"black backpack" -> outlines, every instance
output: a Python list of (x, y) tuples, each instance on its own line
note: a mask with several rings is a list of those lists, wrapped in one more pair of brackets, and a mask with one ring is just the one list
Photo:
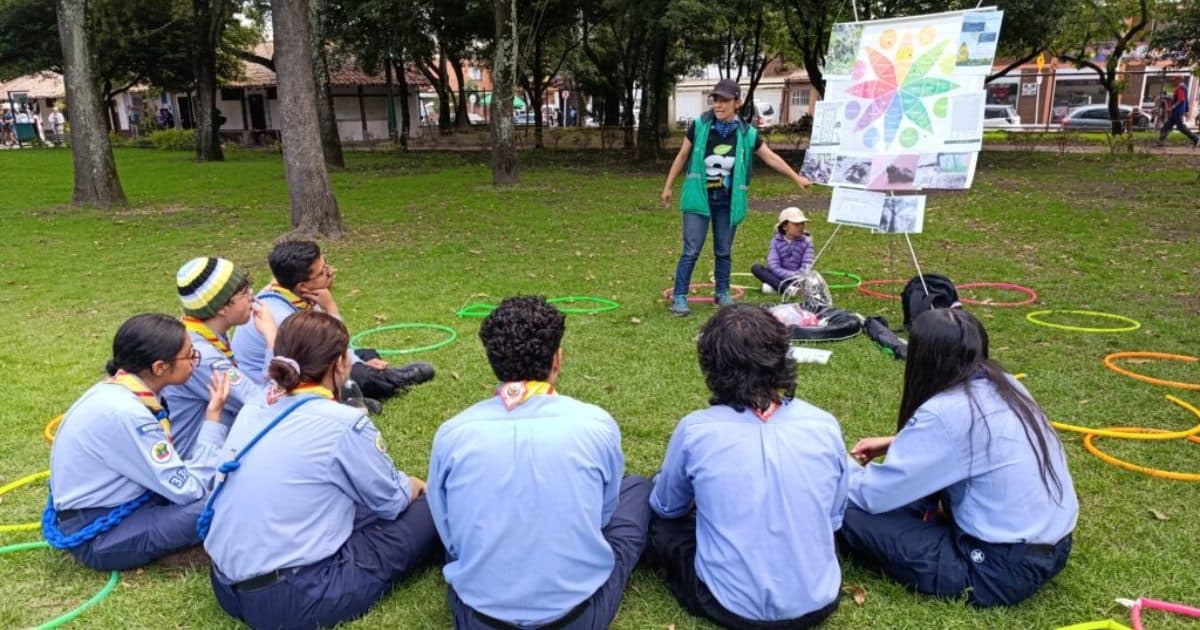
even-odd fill
[(955, 285), (949, 278), (938, 274), (923, 274), (924, 286), (922, 282), (922, 275), (914, 276), (906, 285), (901, 294), (904, 329), (909, 330), (913, 319), (923, 312), (937, 308), (962, 308)]

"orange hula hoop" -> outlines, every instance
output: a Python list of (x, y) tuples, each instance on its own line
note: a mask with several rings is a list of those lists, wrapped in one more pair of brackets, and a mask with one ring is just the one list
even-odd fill
[[(1094, 444), (1094, 440), (1101, 436), (1094, 434), (1086, 434), (1083, 439), (1083, 445), (1087, 451), (1104, 462), (1122, 469), (1147, 475), (1156, 478), (1181, 481), (1200, 481), (1200, 474), (1161, 470), (1132, 463), (1103, 452)], [(1160, 429), (1137, 427), (1112, 428), (1111, 431), (1121, 431), (1131, 433), (1155, 433), (1164, 431)], [(1187, 436), (1187, 441), (1200, 444), (1200, 439), (1195, 436)]]
[(1138, 358), (1158, 359), (1180, 361), (1188, 363), (1195, 363), (1200, 362), (1200, 358), (1193, 356), (1156, 352), (1136, 351), (1112, 353), (1104, 357), (1103, 363), (1108, 369), (1131, 378), (1156, 385), (1189, 390), (1200, 390), (1200, 383), (1186, 383), (1155, 378), (1139, 374), (1117, 365), (1116, 361), (1121, 359)]
[(64, 415), (59, 415), (51, 420), (45, 427), (43, 433), (44, 438), (47, 443), (52, 444), (54, 441), (56, 432), (64, 417)]

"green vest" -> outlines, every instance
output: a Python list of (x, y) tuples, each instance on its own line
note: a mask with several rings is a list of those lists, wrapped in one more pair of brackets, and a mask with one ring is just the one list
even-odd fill
[[(710, 215), (704, 160), (706, 156), (708, 139), (714, 118), (710, 110), (695, 121), (693, 148), (680, 199), (680, 207), (683, 212), (699, 214), (706, 216)], [(757, 130), (740, 120), (736, 134), (735, 153), (731, 197), (731, 224), (735, 226), (743, 222), (748, 206), (748, 188), (752, 170), (754, 149), (757, 137)]]

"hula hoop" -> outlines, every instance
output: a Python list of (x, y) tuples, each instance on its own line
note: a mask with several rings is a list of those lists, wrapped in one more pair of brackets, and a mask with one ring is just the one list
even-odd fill
[(1056, 628), (1055, 630), (1132, 630), (1132, 629), (1114, 620), (1102, 620), (1086, 622)]
[[(687, 300), (690, 303), (714, 302), (715, 297), (695, 295), (688, 295)], [(731, 298), (738, 299), (743, 298), (746, 290), (740, 287), (731, 285)], [(689, 285), (689, 293), (700, 288), (715, 288), (715, 283), (693, 283)], [(662, 291), (662, 298), (667, 301), (671, 301), (672, 297), (673, 287), (668, 287)]]
[[(742, 277), (755, 278), (753, 274), (749, 272), (731, 272), (730, 277)], [(740, 288), (744, 290), (749, 290), (757, 288), (754, 286), (735, 284), (731, 284), (730, 288)], [(715, 277), (710, 273), (709, 281), (715, 283)], [(755, 282), (758, 282), (756, 278)]]
[(459, 310), (456, 315), (461, 318), (483, 318), (490, 314), (497, 306), (485, 303), (470, 303)]
[(859, 276), (852, 273), (832, 270), (819, 272), (823, 277), (836, 276), (851, 279), (854, 283), (846, 284), (831, 284), (827, 283), (827, 287), (831, 290), (848, 289), (858, 288), (863, 283), (863, 279)]
[[(59, 627), (75, 619), (87, 610), (107, 598), (115, 588), (119, 580), (119, 571), (111, 571), (108, 581), (101, 590), (76, 608), (36, 627), (37, 630), (48, 630)], [(9, 554), (34, 549), (50, 548), (48, 543), (44, 541), (36, 541), (16, 544), (0, 547), (0, 554)]]
[(551, 298), (546, 302), (554, 305), (573, 302), (593, 302), (600, 305), (596, 307), (586, 308), (564, 307), (555, 306), (561, 312), (565, 314), (595, 314), (613, 311), (621, 306), (615, 301), (603, 298), (590, 296), (567, 296), (565, 297)]
[[(47, 478), (49, 477), (49, 469), (23, 477), (0, 487), (0, 496), (16, 489)], [(32, 522), (12, 525), (0, 525), (0, 533), (18, 532), (27, 531), (38, 531), (41, 527), (41, 521)]]
[[(1196, 436), (1200, 435), (1200, 423), (1189, 429), (1178, 431), (1159, 430), (1154, 432), (1131, 432), (1120, 429), (1100, 429), (1080, 426), (1051, 421), (1049, 423), (1056, 429), (1088, 435), (1121, 439), (1148, 441), (1158, 441), (1178, 439), (1182, 438), (1200, 441)], [(1200, 419), (1200, 410), (1186, 402), (1173, 396), (1167, 395), (1167, 400), (1190, 412)]]
[(1133, 372), (1125, 368), (1117, 366), (1115, 362), (1120, 359), (1131, 358), (1148, 358), (1181, 361), (1189, 363), (1197, 363), (1200, 359), (1194, 356), (1142, 351), (1131, 351), (1129, 352), (1118, 352), (1107, 355), (1104, 359), (1104, 365), (1111, 370), (1134, 379), (1156, 385), (1171, 387), (1188, 390), (1200, 390), (1200, 383), (1188, 383), (1158, 379)]
[[(1062, 310), (1053, 309), (1030, 312), (1025, 316), (1026, 320), (1034, 324), (1073, 332), (1090, 333), (1112, 333), (1129, 332), (1140, 328), (1141, 323), (1129, 317), (1096, 311), (1076, 310)], [(1065, 325), (1042, 321), (1037, 317), (1052, 313), (1061, 313), (1085, 315), (1101, 318), (1111, 319), (1128, 323), (1129, 325), (1123, 327), (1103, 328), (1081, 327)]]
[(452, 328), (438, 324), (422, 323), (400, 323), (376, 327), (358, 333), (351, 337), (350, 344), (352, 348), (358, 348), (357, 342), (366, 336), (390, 330), (403, 329), (431, 329), (447, 333), (449, 335), (444, 339), (432, 344), (401, 349), (375, 349), (382, 356), (388, 356), (405, 355), (434, 350), (450, 344), (457, 339), (457, 332)]
[(52, 419), (45, 427), (43, 432), (44, 438), (47, 443), (53, 443), (57, 431), (61, 423), (65, 416), (65, 413)]
[[(1095, 446), (1094, 441), (1102, 436), (1094, 434), (1088, 434), (1083, 437), (1083, 445), (1088, 452), (1107, 463), (1129, 471), (1141, 473), (1157, 478), (1182, 481), (1200, 481), (1200, 474), (1169, 471), (1143, 466), (1126, 461), (1105, 453)], [(1110, 428), (1105, 431), (1122, 431), (1132, 433), (1154, 433), (1165, 432), (1160, 429), (1137, 427)], [(1189, 442), (1200, 443), (1200, 438), (1190, 436), (1186, 438)]]
[(1038, 296), (1034, 290), (1017, 284), (998, 282), (974, 282), (957, 285), (958, 290), (978, 288), (989, 288), (1018, 291), (1025, 294), (1027, 298), (1021, 301), (1009, 302), (991, 302), (964, 298), (960, 298), (960, 303), (993, 307), (1017, 307), (1029, 305), (1036, 301)]
[(858, 292), (866, 296), (892, 300), (899, 300), (901, 296), (872, 290), (868, 287), (889, 285), (902, 284), (906, 284), (908, 281), (896, 279), (883, 279), (879, 280), (867, 280), (861, 281), (857, 288)]

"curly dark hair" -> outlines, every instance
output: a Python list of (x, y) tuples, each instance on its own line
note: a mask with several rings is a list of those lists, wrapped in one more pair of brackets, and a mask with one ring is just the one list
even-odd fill
[(747, 407), (765, 411), (772, 404), (794, 396), (796, 384), (796, 363), (787, 356), (791, 338), (787, 328), (772, 315), (761, 307), (743, 304), (720, 308), (702, 327), (698, 345), (699, 363), (712, 396), (709, 402), (714, 405), (727, 405), (742, 413)]
[(479, 334), (491, 366), (497, 378), (503, 382), (525, 380), (546, 380), (550, 374), (555, 354), (560, 346), (565, 330), (565, 316), (540, 296), (518, 296), (507, 298), (483, 321)]
[(321, 256), (322, 252), (318, 244), (312, 241), (298, 240), (294, 241), (286, 240), (276, 243), (268, 258), (269, 266), (275, 279), (280, 285), (289, 290), (294, 289), (296, 285), (308, 279), (313, 265)]

